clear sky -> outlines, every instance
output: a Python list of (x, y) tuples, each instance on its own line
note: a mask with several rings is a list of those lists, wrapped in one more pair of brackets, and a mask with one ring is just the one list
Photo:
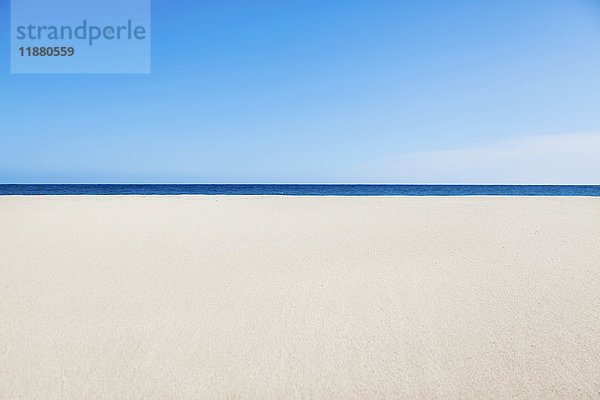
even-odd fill
[(595, 0), (383, 1), (360, 0), (246, 0), (152, 1), (152, 73), (148, 75), (11, 75), (9, 52), (9, 1), (0, 0), (0, 182), (7, 183), (400, 183), (600, 183), (600, 3)]

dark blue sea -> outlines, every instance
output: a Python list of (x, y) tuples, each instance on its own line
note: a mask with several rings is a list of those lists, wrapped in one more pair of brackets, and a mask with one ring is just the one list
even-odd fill
[(0, 184), (0, 195), (172, 195), (191, 194), (210, 195), (261, 195), (318, 196), (458, 196), (481, 195), (530, 196), (600, 196), (600, 185), (406, 185), (402, 185), (316, 184)]

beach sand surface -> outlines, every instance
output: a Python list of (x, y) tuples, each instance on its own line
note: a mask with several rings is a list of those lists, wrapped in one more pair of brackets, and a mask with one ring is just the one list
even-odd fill
[(555, 399), (600, 398), (600, 198), (568, 197), (308, 197), (244, 196), (4, 196), (0, 198), (0, 399), (510, 399)]

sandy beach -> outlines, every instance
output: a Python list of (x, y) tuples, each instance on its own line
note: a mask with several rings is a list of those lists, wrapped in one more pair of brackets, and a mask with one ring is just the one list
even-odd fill
[(600, 397), (600, 197), (347, 197), (201, 196), (0, 196), (0, 399), (509, 399), (571, 399)]

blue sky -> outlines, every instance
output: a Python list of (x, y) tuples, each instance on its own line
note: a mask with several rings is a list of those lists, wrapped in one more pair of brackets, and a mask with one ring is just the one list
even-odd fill
[(600, 3), (592, 0), (466, 1), (295, 1), (210, 1), (180, 2), (152, 0), (152, 73), (147, 75), (10, 75), (8, 0), (0, 0), (0, 183), (346, 183), (600, 183)]

